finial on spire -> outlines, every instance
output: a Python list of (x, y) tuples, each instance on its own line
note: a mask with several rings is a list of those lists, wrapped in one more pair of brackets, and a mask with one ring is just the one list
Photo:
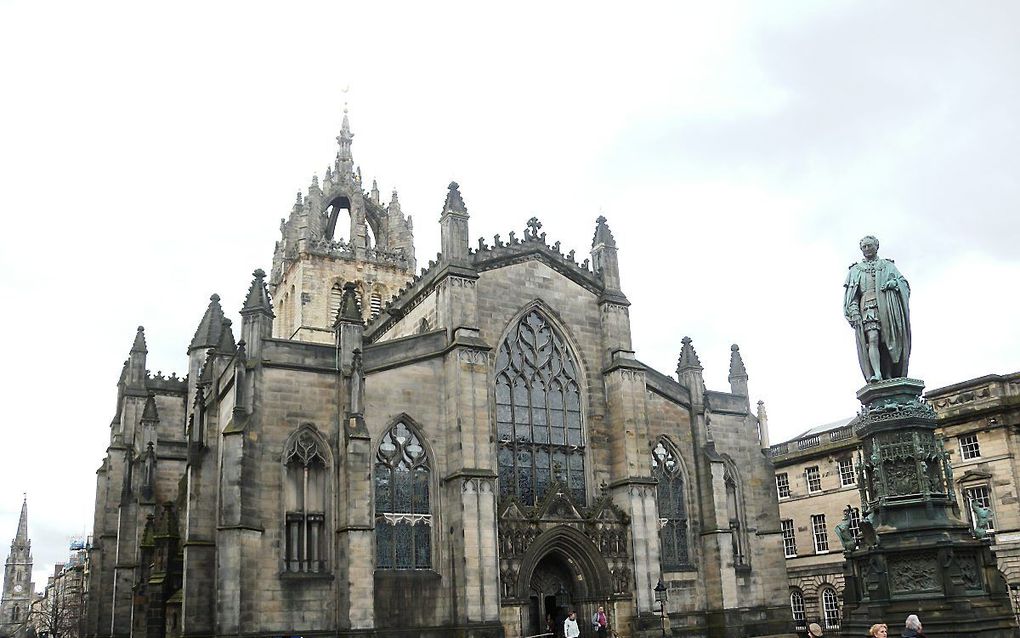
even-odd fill
[(699, 371), (703, 370), (700, 360), (693, 346), (690, 337), (686, 336), (682, 340), (682, 350), (678, 362), (678, 366), (677, 370), (679, 374), (686, 370), (695, 370)]
[(525, 238), (537, 239), (538, 235), (538, 231), (542, 228), (542, 224), (537, 217), (533, 216), (526, 222)]
[(596, 230), (593, 238), (592, 245), (593, 248), (599, 244), (603, 244), (608, 247), (616, 247), (615, 240), (612, 233), (607, 224), (607, 219), (600, 214), (596, 221)]
[(731, 347), (731, 356), (729, 370), (729, 378), (731, 381), (735, 378), (740, 378), (747, 379), (748, 375), (737, 344), (733, 344)]
[(343, 288), (343, 293), (337, 315), (335, 319), (334, 326), (344, 323), (362, 323), (361, 311), (358, 305), (356, 290), (356, 285), (352, 282), (346, 282)]
[(266, 274), (260, 267), (253, 272), (253, 279), (244, 305), (241, 311), (242, 315), (260, 312), (273, 316), (272, 305), (265, 281), (264, 281)]
[(138, 326), (130, 353), (147, 353), (147, 349), (144, 334), (144, 326)]
[(219, 341), (222, 322), (224, 315), (220, 302), (220, 296), (214, 293), (210, 297), (210, 302), (204, 314), (188, 348), (189, 353), (197, 349), (204, 349), (215, 346)]
[(455, 181), (451, 181), (448, 187), (448, 191), (442, 214), (452, 213), (466, 215), (467, 211), (466, 207), (459, 189), (459, 184)]
[(353, 162), (351, 150), (351, 146), (354, 135), (351, 133), (346, 101), (346, 93), (348, 89), (345, 89), (345, 102), (340, 135), (336, 138), (339, 146), (339, 150), (337, 156), (337, 173), (350, 174), (353, 168)]

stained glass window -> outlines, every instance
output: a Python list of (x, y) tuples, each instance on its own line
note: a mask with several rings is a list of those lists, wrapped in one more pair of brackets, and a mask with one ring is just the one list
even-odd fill
[(424, 446), (416, 433), (406, 423), (398, 422), (383, 435), (377, 452), (374, 471), (376, 539), (376, 567), (382, 569), (430, 569), (431, 565), (430, 463)]
[(326, 453), (319, 439), (308, 429), (298, 433), (285, 448), (283, 459), (286, 470), (285, 493), (286, 510), (285, 519), (285, 570), (291, 572), (308, 572), (313, 573), (325, 571), (326, 565), (328, 536), (325, 529), (326, 517)]
[(531, 311), (519, 322), (500, 346), (497, 354), (495, 388), (500, 498), (516, 497), (523, 505), (533, 506), (543, 499), (555, 480), (560, 479), (575, 504), (583, 505), (586, 501), (584, 466), (584, 442), (577, 365), (565, 342), (538, 311)]
[(652, 451), (652, 475), (658, 481), (657, 490), (657, 503), (659, 516), (661, 556), (663, 570), (690, 568), (691, 564), (689, 555), (688, 534), (688, 519), (686, 507), (684, 479), (676, 453), (660, 440)]

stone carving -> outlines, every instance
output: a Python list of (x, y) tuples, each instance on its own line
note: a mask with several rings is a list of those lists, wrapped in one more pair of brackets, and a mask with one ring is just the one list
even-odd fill
[(877, 238), (867, 235), (859, 243), (864, 260), (851, 266), (845, 282), (844, 315), (855, 332), (859, 363), (866, 382), (872, 383), (887, 379), (907, 376), (911, 342), (909, 311), (909, 285), (891, 260), (882, 259), (877, 256), (879, 245)]
[(917, 554), (899, 554), (889, 559), (888, 575), (891, 591), (906, 593), (934, 591), (940, 589), (938, 564), (934, 551)]

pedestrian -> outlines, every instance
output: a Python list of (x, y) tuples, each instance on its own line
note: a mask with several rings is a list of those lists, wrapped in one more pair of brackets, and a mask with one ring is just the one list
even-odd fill
[(917, 615), (911, 614), (906, 619), (905, 624), (905, 628), (902, 634), (903, 638), (926, 638), (920, 621)]
[(599, 606), (597, 612), (593, 615), (591, 620), (592, 624), (592, 628), (596, 633), (599, 638), (607, 638), (609, 628), (608, 617), (605, 612), (603, 606)]
[(881, 638), (888, 638), (888, 628), (886, 624), (877, 623), (871, 626), (868, 633), (868, 637)]
[(576, 638), (580, 636), (580, 631), (576, 619), (576, 611), (571, 610), (567, 618), (564, 622), (564, 638)]
[(819, 638), (823, 636), (822, 627), (817, 623), (811, 623), (808, 627), (808, 638)]

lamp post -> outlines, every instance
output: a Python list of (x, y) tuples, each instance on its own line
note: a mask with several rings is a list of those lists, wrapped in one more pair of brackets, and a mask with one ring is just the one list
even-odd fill
[(654, 598), (660, 605), (660, 612), (662, 636), (666, 637), (665, 624), (665, 614), (664, 607), (668, 597), (667, 589), (660, 578), (654, 589)]

